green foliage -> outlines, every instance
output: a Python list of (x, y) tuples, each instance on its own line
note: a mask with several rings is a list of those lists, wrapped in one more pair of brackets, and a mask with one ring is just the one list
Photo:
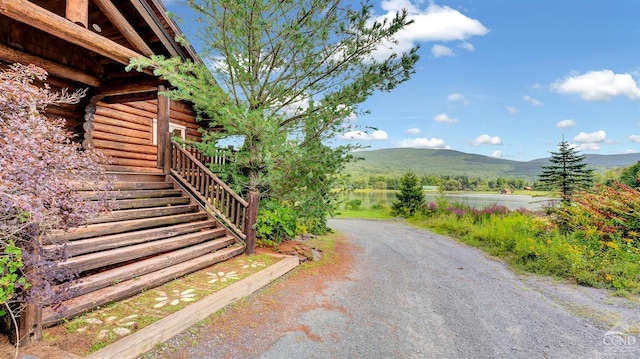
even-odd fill
[(293, 210), (288, 206), (279, 201), (261, 201), (259, 213), (256, 224), (256, 229), (257, 235), (260, 239), (269, 243), (278, 244), (285, 240), (291, 239), (296, 233), (296, 218)]
[(166, 94), (172, 99), (190, 101), (201, 117), (211, 119), (216, 130), (207, 132), (203, 137), (204, 146), (216, 146), (220, 140), (240, 139), (242, 143), (232, 164), (235, 168), (227, 173), (241, 192), (253, 191), (271, 199), (293, 204), (310, 230), (326, 231), (326, 218), (336, 207), (330, 192), (337, 174), (350, 159), (347, 153), (352, 147), (330, 147), (325, 143), (348, 130), (349, 118), (366, 111), (357, 108), (376, 92), (388, 92), (410, 78), (418, 59), (417, 48), (381, 59), (372, 58), (372, 53), (382, 45), (394, 42), (394, 37), (411, 23), (405, 10), (381, 21), (373, 20), (372, 6), (367, 0), (359, 6), (338, 0), (303, 0), (285, 1), (271, 0), (252, 2), (229, 0), (188, 0), (198, 17), (194, 22), (199, 30), (203, 58), (214, 59), (212, 66), (175, 58), (167, 59), (161, 56), (133, 59), (128, 69), (152, 68), (155, 74), (166, 79), (174, 87)]
[(345, 203), (345, 209), (355, 211), (361, 209), (362, 201), (358, 199), (354, 199)]
[[(5, 303), (15, 297), (16, 285), (23, 287), (26, 285), (26, 280), (21, 271), (24, 265), (22, 258), (22, 250), (16, 246), (14, 240), (10, 240), (3, 245), (4, 249), (4, 253), (0, 254), (0, 303)], [(0, 309), (0, 317), (6, 314), (4, 307)]]
[(593, 174), (593, 169), (587, 168), (584, 155), (579, 155), (576, 149), (563, 139), (558, 145), (558, 152), (551, 152), (550, 165), (542, 167), (542, 172), (539, 177), (542, 189), (558, 191), (562, 194), (564, 202), (569, 203), (573, 195), (577, 191), (584, 190), (592, 186), (594, 181)]
[(413, 173), (408, 172), (404, 175), (400, 181), (400, 192), (396, 194), (396, 201), (393, 202), (391, 208), (393, 214), (408, 217), (412, 216), (425, 205), (425, 197), (418, 177)]
[(623, 169), (620, 175), (620, 182), (624, 184), (629, 187), (636, 188), (640, 187), (640, 161), (638, 163)]
[(640, 293), (640, 243), (636, 237), (637, 218), (629, 219), (635, 216), (640, 193), (623, 185), (616, 188), (602, 188), (596, 194), (580, 194), (573, 205), (567, 205), (559, 212), (560, 216), (574, 217), (572, 232), (562, 233), (554, 217), (525, 211), (512, 212), (498, 206), (492, 206), (481, 210), (446, 204), (446, 208), (435, 208), (427, 213), (427, 219), (414, 219), (413, 223), (430, 227), (440, 233), (452, 235), (465, 242), (483, 249), (493, 255), (500, 256), (515, 267), (521, 270), (575, 280), (578, 284), (612, 289), (636, 294)]

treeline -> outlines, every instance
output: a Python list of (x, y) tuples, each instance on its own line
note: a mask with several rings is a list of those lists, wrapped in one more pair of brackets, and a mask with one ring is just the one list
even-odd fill
[[(503, 189), (520, 190), (533, 185), (523, 179), (513, 178), (507, 178), (499, 177), (495, 179), (485, 179), (478, 177), (473, 177), (462, 175), (455, 176), (447, 175), (423, 175), (420, 179), (420, 186), (436, 186), (440, 189), (447, 191), (466, 191), (499, 190)], [(346, 188), (355, 189), (375, 189), (398, 190), (400, 187), (401, 176), (369, 175), (348, 178), (345, 182)]]

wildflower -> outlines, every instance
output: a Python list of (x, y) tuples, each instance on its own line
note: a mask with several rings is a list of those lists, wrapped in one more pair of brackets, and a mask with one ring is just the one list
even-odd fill
[(609, 241), (605, 243), (606, 246), (614, 250), (618, 250), (619, 248), (619, 246), (615, 243), (611, 241)]
[(606, 275), (605, 273), (605, 280), (610, 282), (611, 281), (613, 280), (613, 276), (607, 273)]

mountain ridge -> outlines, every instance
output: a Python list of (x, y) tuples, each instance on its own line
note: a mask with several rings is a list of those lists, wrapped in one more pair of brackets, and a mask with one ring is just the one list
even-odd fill
[[(355, 152), (351, 153), (354, 157), (363, 159), (347, 165), (346, 172), (352, 174), (361, 174), (365, 173), (379, 175), (401, 174), (408, 171), (412, 171), (419, 175), (449, 175), (453, 176), (466, 175), (471, 177), (492, 178), (502, 177), (535, 180), (541, 171), (541, 167), (548, 164), (549, 157), (536, 159), (528, 161), (517, 161), (497, 158), (447, 149), (390, 148)], [(640, 153), (603, 155), (593, 154), (585, 154), (585, 162), (596, 171), (601, 172), (608, 170), (632, 165), (640, 161)]]

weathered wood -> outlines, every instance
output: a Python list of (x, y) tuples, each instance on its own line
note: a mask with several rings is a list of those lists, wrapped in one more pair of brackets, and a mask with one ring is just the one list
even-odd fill
[(144, 139), (131, 137), (124, 135), (119, 135), (102, 132), (95, 131), (93, 134), (93, 138), (98, 139), (115, 142), (134, 144), (141, 145), (147, 145), (152, 142), (148, 139)]
[(159, 171), (156, 167), (157, 161), (151, 161), (135, 159), (121, 158), (112, 158), (112, 165), (126, 166), (144, 168), (149, 168), (155, 171)]
[(88, 10), (88, 0), (66, 0), (65, 17), (71, 21), (86, 28), (88, 27), (88, 19), (89, 15)]
[(173, 265), (184, 262), (205, 254), (210, 253), (233, 244), (235, 242), (234, 238), (228, 236), (213, 241), (209, 241), (186, 248), (181, 249), (168, 253), (139, 261), (130, 264), (105, 271), (83, 278), (82, 281), (75, 283), (69, 288), (75, 297), (121, 282)]
[(37, 64), (44, 69), (51, 75), (70, 80), (79, 82), (88, 85), (96, 87), (101, 85), (102, 81), (98, 77), (84, 73), (76, 69), (50, 61), (40, 57), (32, 55), (22, 51), (8, 47), (0, 42), (0, 59), (13, 63), (17, 62), (24, 63), (32, 63)]
[(104, 140), (97, 139), (94, 140), (95, 148), (102, 149), (111, 149), (115, 150), (135, 152), (151, 154), (157, 154), (157, 147), (150, 144), (145, 145), (137, 144), (130, 144), (119, 142), (108, 141)]
[(299, 265), (297, 257), (286, 257), (276, 263), (197, 302), (188, 306), (184, 309), (146, 327), (122, 339), (115, 343), (89, 355), (85, 359), (132, 359), (137, 357), (160, 343), (164, 342), (208, 317), (227, 305), (249, 295), (290, 271)]
[[(108, 83), (98, 90), (99, 93), (105, 96), (114, 96), (138, 93), (154, 91), (157, 91), (158, 83), (162, 81), (158, 78), (148, 78), (132, 81), (128, 77), (127, 79), (115, 80)], [(99, 0), (103, 2), (108, 0)]]
[(186, 205), (184, 206), (176, 206), (153, 208), (149, 208), (133, 210), (123, 210), (113, 211), (88, 220), (86, 224), (93, 224), (113, 222), (119, 221), (139, 219), (163, 216), (174, 215), (195, 212), (199, 209), (197, 205)]
[[(138, 293), (144, 290), (158, 286), (169, 281), (204, 268), (242, 253), (244, 249), (241, 247), (231, 247), (223, 249), (211, 254), (202, 256), (155, 272), (144, 275), (128, 281), (107, 287), (84, 296), (78, 297), (65, 302), (64, 304), (67, 309), (65, 313), (67, 317), (80, 314), (101, 305), (126, 298)], [(43, 323), (45, 326), (57, 322), (57, 314), (49, 308), (43, 309)]]
[(18, 320), (19, 345), (23, 346), (35, 341), (42, 339), (42, 329), (43, 325), (42, 314), (42, 310), (37, 304), (26, 304), (20, 314), (20, 318)]
[(149, 13), (145, 7), (140, 0), (131, 0), (131, 2), (139, 13), (145, 20), (155, 34), (172, 56), (183, 56), (174, 46), (172, 42), (172, 38), (166, 34), (165, 30), (161, 28), (156, 20), (155, 15)]
[(131, 102), (133, 103), (121, 104), (110, 104), (104, 103), (103, 106), (119, 111), (129, 114), (139, 116), (137, 117), (145, 118), (149, 120), (156, 117), (157, 113), (157, 108), (152, 111), (146, 111), (138, 109), (134, 107), (138, 102)]
[[(170, 106), (170, 121), (177, 124), (182, 125), (196, 129), (202, 127), (202, 126), (198, 124), (196, 120), (195, 115), (188, 115), (180, 112), (174, 111)], [(137, 102), (129, 104), (133, 107), (145, 111), (152, 112), (157, 110), (157, 105), (152, 104), (148, 102)]]
[(248, 205), (245, 226), (245, 232), (246, 236), (245, 243), (245, 250), (247, 255), (253, 255), (255, 251), (256, 237), (256, 232), (255, 225), (257, 217), (258, 212), (259, 198), (259, 193), (254, 191), (249, 191), (248, 198)]
[(129, 63), (132, 58), (144, 57), (139, 53), (80, 26), (75, 25), (64, 18), (41, 7), (34, 4), (27, 0), (13, 0), (11, 1), (4, 1), (4, 8), (3, 15), (39, 29), (59, 38), (77, 45), (125, 65)]
[[(170, 167), (165, 167), (165, 161), (170, 161), (170, 154), (167, 154), (165, 150), (166, 146), (171, 144), (167, 139), (171, 136), (169, 132), (169, 125), (170, 113), (169, 98), (159, 94), (157, 102), (157, 141), (158, 151), (157, 168), (163, 169), (164, 173), (167, 174), (169, 173), (165, 170)], [(164, 86), (158, 86), (158, 92), (160, 93), (166, 90)]]
[(139, 152), (122, 151), (106, 149), (100, 149), (101, 152), (106, 155), (111, 157), (124, 158), (137, 159), (141, 159), (156, 162), (157, 160), (157, 155), (155, 154), (137, 153)]
[(163, 174), (162, 170), (155, 168), (130, 166), (114, 165), (104, 165), (105, 170), (109, 171), (120, 172), (142, 173), (157, 174)]
[(150, 129), (146, 129), (143, 131), (136, 130), (129, 128), (122, 128), (117, 126), (113, 126), (101, 123), (94, 123), (95, 132), (100, 132), (133, 137), (147, 140), (147, 143), (152, 141), (152, 135)]
[(207, 220), (206, 214), (202, 213), (191, 213), (173, 216), (166, 218), (154, 218), (125, 221), (114, 223), (109, 223), (90, 225), (72, 229), (67, 232), (54, 232), (52, 235), (47, 237), (46, 241), (54, 242), (60, 240), (75, 240), (104, 235), (115, 234), (156, 227), (163, 225), (168, 225), (191, 222)]
[[(216, 222), (212, 220), (198, 222), (186, 223), (126, 233), (102, 236), (76, 241), (69, 242), (64, 244), (69, 256), (74, 256), (104, 250), (112, 249), (125, 246), (187, 234), (216, 227)], [(48, 245), (44, 247), (48, 251), (54, 251), (62, 248), (62, 245)]]
[(13, 47), (20, 49), (24, 49), (24, 25), (16, 21), (10, 20), (8, 22), (8, 44)]
[(91, 253), (75, 257), (70, 258), (63, 262), (58, 262), (58, 268), (68, 269), (72, 271), (80, 272), (107, 266), (149, 256), (160, 253), (171, 251), (201, 243), (216, 238), (212, 237), (221, 231), (212, 230), (210, 231), (196, 232), (177, 237), (173, 237), (114, 249)]
[(179, 189), (172, 189), (135, 190), (121, 191), (110, 191), (98, 192), (88, 191), (79, 193), (80, 197), (85, 200), (97, 200), (106, 194), (109, 198), (120, 199), (130, 199), (167, 197), (178, 196), (182, 196), (182, 191)]
[(149, 123), (143, 124), (136, 123), (134, 122), (116, 119), (109, 117), (99, 115), (95, 114), (94, 117), (94, 122), (110, 126), (122, 128), (131, 129), (139, 131), (145, 131), (151, 134), (152, 128)]
[(133, 123), (146, 126), (151, 127), (152, 122), (153, 114), (148, 113), (144, 113), (144, 117), (139, 114), (134, 114), (124, 111), (129, 106), (117, 104), (108, 104), (101, 102), (97, 104), (96, 115), (119, 120)]
[(149, 56), (153, 55), (153, 51), (150, 48), (113, 4), (110, 0), (93, 0), (95, 4), (99, 7), (109, 20), (120, 32), (131, 45), (145, 56)]

